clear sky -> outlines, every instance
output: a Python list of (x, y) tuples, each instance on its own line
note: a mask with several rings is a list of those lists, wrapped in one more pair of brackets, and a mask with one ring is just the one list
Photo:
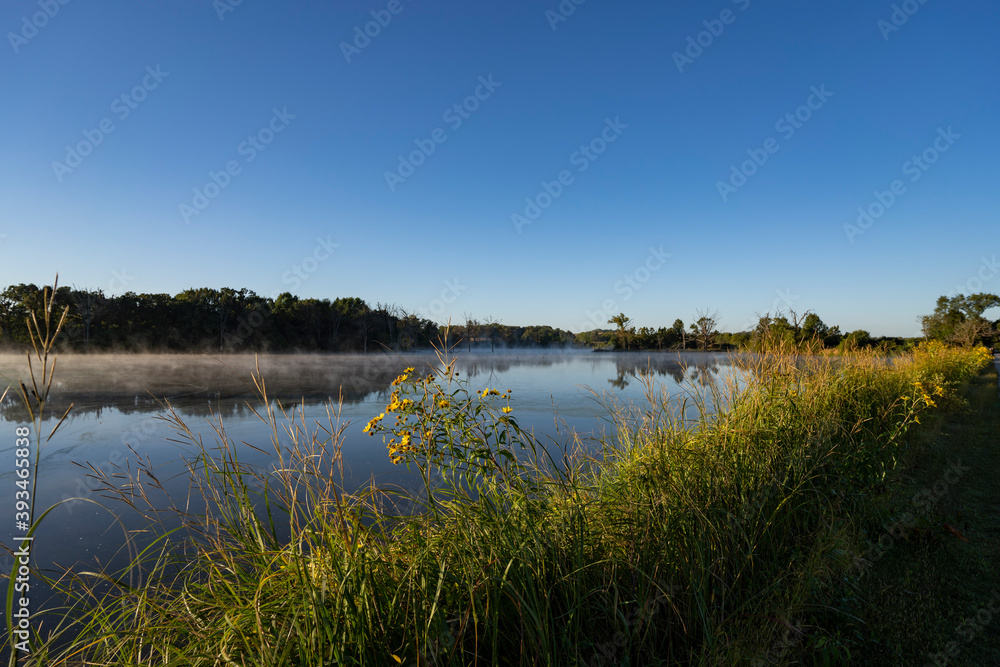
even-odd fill
[(548, 324), (580, 332), (623, 310), (639, 326), (666, 326), (701, 309), (718, 310), (723, 329), (740, 330), (768, 310), (814, 310), (828, 323), (881, 335), (917, 335), (917, 315), (931, 312), (938, 295), (1000, 290), (997, 165), (1000, 154), (1000, 6), (993, 0), (786, 2), (755, 0), (688, 2), (380, 0), (369, 1), (161, 0), (6, 0), (0, 7), (0, 284), (52, 281), (103, 290), (176, 293), (190, 287), (246, 287), (269, 297), (286, 290), (303, 297), (359, 296), (370, 302), (390, 302), (438, 320), (493, 316), (506, 324)]

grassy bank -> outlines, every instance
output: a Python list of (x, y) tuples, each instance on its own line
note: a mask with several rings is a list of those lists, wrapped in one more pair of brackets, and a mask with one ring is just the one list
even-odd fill
[[(559, 664), (780, 663), (803, 651), (832, 663), (845, 662), (861, 647), (848, 624), (804, 624), (800, 615), (846, 576), (860, 578), (882, 559), (867, 558), (886, 518), (878, 498), (906, 453), (906, 433), (940, 405), (958, 402), (958, 386), (974, 377), (988, 361), (984, 350), (959, 351), (932, 344), (890, 362), (864, 352), (830, 361), (775, 354), (758, 357), (736, 379), (693, 396), (679, 409), (654, 386), (642, 406), (608, 406), (616, 431), (598, 453), (568, 446), (559, 453), (542, 447), (519, 428), (509, 395), (461, 382), (447, 363), (427, 374), (410, 370), (395, 381), (391, 403), (365, 430), (384, 439), (392, 459), (421, 473), (425, 491), (412, 495), (371, 488), (348, 495), (337, 481), (342, 430), (334, 413), (323, 428), (305, 424), (299, 412), (260, 408), (280, 464), (274, 472), (247, 469), (220, 422), (216, 445), (201, 445), (176, 416), (177, 434), (200, 447), (203, 455), (192, 468), (193, 491), (210, 502), (207, 513), (183, 515), (191, 537), (162, 533), (133, 565), (142, 583), (127, 587), (123, 573), (69, 575), (58, 584), (70, 599), (64, 627), (70, 646), (36, 637), (33, 664), (176, 665), (465, 664)], [(162, 507), (155, 471), (142, 471), (126, 490), (109, 480), (106, 491), (148, 516), (155, 535), (156, 515), (144, 502)]]
[(887, 492), (878, 496), (875, 507), (880, 521), (874, 526), (881, 534), (871, 533), (868, 566), (843, 579), (812, 602), (829, 606), (835, 613), (815, 614), (803, 606), (803, 622), (839, 632), (870, 665), (1000, 665), (1000, 567), (1000, 484), (1000, 399), (995, 368), (991, 367), (962, 388), (949, 409), (931, 416), (912, 435), (911, 453), (894, 476)]

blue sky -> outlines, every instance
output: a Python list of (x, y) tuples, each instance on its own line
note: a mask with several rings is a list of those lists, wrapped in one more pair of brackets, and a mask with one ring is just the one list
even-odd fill
[(52, 281), (115, 292), (178, 292), (190, 287), (246, 287), (268, 296), (287, 290), (304, 297), (355, 296), (398, 305), (437, 320), (492, 316), (507, 324), (548, 324), (580, 332), (622, 310), (640, 326), (666, 326), (701, 309), (717, 310), (724, 329), (739, 330), (774, 309), (814, 310), (828, 323), (884, 335), (917, 335), (917, 320), (944, 293), (1000, 290), (997, 169), (1000, 44), (996, 37), (1000, 6), (989, 0), (766, 3), (756, 0), (693, 3), (574, 1), (466, 3), (427, 0), (287, 2), (10, 0), (0, 7), (0, 147), (0, 284)]

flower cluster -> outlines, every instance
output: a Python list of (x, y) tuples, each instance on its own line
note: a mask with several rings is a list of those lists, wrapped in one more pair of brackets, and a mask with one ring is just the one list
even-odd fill
[[(384, 411), (368, 422), (363, 431), (371, 435), (382, 434), (392, 462), (414, 464), (423, 469), (432, 463), (452, 470), (481, 475), (496, 474), (503, 466), (501, 459), (507, 460), (508, 450), (513, 443), (523, 445), (521, 433), (512, 415), (511, 390), (502, 391), (492, 388), (470, 391), (466, 388), (466, 382), (457, 380), (451, 364), (422, 378), (411, 366), (391, 382), (392, 391)], [(507, 405), (496, 406), (497, 398)]]
[(929, 387), (925, 386), (926, 383), (919, 381), (914, 383), (918, 389), (924, 402), (927, 407), (936, 407), (936, 403), (933, 399), (934, 396), (940, 396), (944, 395), (944, 388), (936, 382), (931, 382)]
[(931, 374), (939, 373), (949, 383), (958, 383), (967, 381), (976, 375), (992, 361), (992, 355), (989, 350), (982, 346), (977, 346), (971, 350), (950, 346), (940, 341), (930, 340), (919, 344), (914, 350), (914, 359), (923, 366), (926, 373)]
[(912, 395), (904, 395), (900, 396), (904, 406), (908, 406), (907, 410), (916, 423), (920, 424), (919, 413), (928, 408), (937, 407), (937, 402), (933, 399), (945, 395), (945, 388), (940, 374), (927, 379), (916, 380), (912, 383), (913, 389)]

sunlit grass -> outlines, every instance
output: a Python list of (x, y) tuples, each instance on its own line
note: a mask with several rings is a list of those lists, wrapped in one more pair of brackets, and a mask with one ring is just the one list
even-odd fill
[[(301, 408), (273, 403), (258, 375), (259, 417), (269, 430), (274, 470), (255, 469), (239, 460), (244, 449), (266, 447), (231, 441), (220, 418), (215, 423), (215, 442), (205, 443), (172, 411), (166, 413), (178, 437), (200, 453), (190, 464), (191, 494), (207, 506), (194, 512), (179, 498), (169, 505), (184, 527), (172, 533), (159, 521), (166, 491), (141, 460), (128, 485), (105, 477), (104, 494), (148, 517), (150, 533), (135, 537), (142, 552), (125, 572), (70, 572), (55, 584), (67, 598), (66, 623), (52, 636), (35, 638), (30, 664), (159, 665), (506, 664), (730, 664), (774, 660), (792, 625), (787, 616), (815, 581), (848, 566), (871, 511), (870, 494), (899, 462), (908, 429), (988, 362), (986, 350), (958, 350), (930, 343), (892, 361), (861, 351), (831, 361), (775, 352), (738, 360), (742, 371), (727, 381), (695, 388), (681, 404), (649, 381), (644, 405), (607, 405), (614, 432), (597, 451), (571, 446), (555, 455), (520, 428), (508, 395), (459, 381), (446, 354), (430, 373), (409, 368), (394, 384), (390, 404), (365, 428), (394, 461), (419, 473), (424, 485), (414, 494), (372, 487), (346, 492), (340, 451), (345, 427), (334, 405), (325, 424), (307, 424)], [(829, 657), (843, 660), (847, 649), (824, 637)]]

